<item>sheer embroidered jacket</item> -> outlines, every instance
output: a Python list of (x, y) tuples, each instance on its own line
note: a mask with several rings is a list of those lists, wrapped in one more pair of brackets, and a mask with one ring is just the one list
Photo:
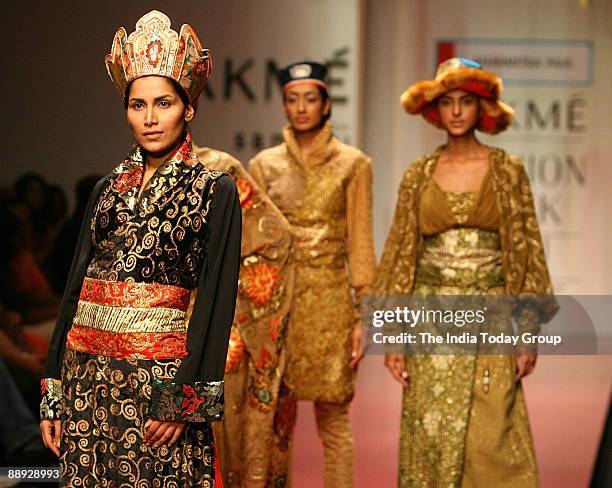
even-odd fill
[[(490, 177), (496, 204), (500, 214), (499, 235), (501, 243), (503, 271), (506, 295), (523, 297), (521, 305), (512, 312), (520, 332), (538, 333), (541, 324), (548, 322), (558, 310), (545, 257), (528, 177), (522, 161), (498, 148), (493, 148), (490, 157)], [(398, 198), (392, 225), (376, 275), (374, 293), (378, 295), (393, 295), (412, 294), (418, 258), (422, 251), (422, 238), (419, 219), (419, 206), (425, 184), (431, 179), (442, 148), (438, 148), (435, 152), (414, 162), (408, 167), (400, 184)], [(526, 300), (527, 296), (541, 297), (531, 304)]]
[(42, 388), (41, 419), (58, 419), (62, 408), (62, 363), (67, 349), (105, 357), (138, 360), (181, 359), (174, 378), (155, 377), (151, 386), (150, 418), (169, 421), (206, 421), (221, 420), (223, 416), (223, 379), (226, 355), (234, 310), (240, 259), (241, 211), (235, 184), (229, 176), (210, 169), (199, 163), (192, 149), (190, 133), (186, 133), (184, 143), (153, 175), (150, 186), (138, 197), (144, 171), (143, 152), (138, 146), (113, 172), (98, 183), (91, 197), (81, 231), (57, 323), (50, 346)]

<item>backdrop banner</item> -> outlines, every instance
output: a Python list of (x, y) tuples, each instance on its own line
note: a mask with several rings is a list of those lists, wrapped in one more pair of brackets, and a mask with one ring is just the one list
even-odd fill
[(360, 59), (359, 53), (361, 20), (359, 0), (294, 1), (272, 0), (267, 1), (247, 0), (239, 3), (243, 13), (230, 28), (223, 22), (222, 15), (208, 15), (204, 23), (207, 42), (214, 47), (214, 71), (201, 102), (204, 117), (200, 117), (195, 126), (198, 133), (203, 135), (201, 144), (212, 144), (216, 147), (232, 153), (245, 164), (259, 150), (282, 142), (281, 131), (286, 122), (282, 105), (282, 95), (275, 74), (277, 69), (295, 61), (306, 58), (328, 64), (330, 90), (333, 103), (333, 125), (337, 136), (349, 144), (358, 144), (359, 125)]

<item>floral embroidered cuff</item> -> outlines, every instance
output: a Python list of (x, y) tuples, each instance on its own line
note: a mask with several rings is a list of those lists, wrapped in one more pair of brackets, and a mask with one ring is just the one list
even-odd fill
[(60, 418), (61, 410), (62, 387), (60, 380), (52, 378), (42, 378), (41, 383), (40, 420), (54, 420)]
[(540, 320), (538, 311), (531, 307), (527, 306), (523, 306), (517, 311), (513, 315), (519, 333), (525, 333), (538, 334), (540, 331)]
[(518, 338), (517, 347), (520, 349), (526, 349), (534, 351), (537, 351), (537, 345), (528, 341), (526, 343), (522, 335), (526, 333), (534, 335), (539, 334), (541, 328), (540, 325), (539, 313), (531, 307), (526, 306), (521, 308), (513, 314), (517, 327)]
[(149, 414), (150, 418), (163, 421), (209, 422), (223, 420), (224, 408), (224, 381), (208, 382), (197, 382), (181, 384), (156, 379), (152, 385), (151, 404), (149, 408)]

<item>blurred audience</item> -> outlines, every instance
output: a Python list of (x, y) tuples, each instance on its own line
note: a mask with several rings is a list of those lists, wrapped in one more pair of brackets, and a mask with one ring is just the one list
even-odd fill
[(18, 203), (10, 204), (0, 214), (0, 226), (6, 233), (7, 237), (0, 240), (0, 298), (9, 308), (23, 314), (25, 322), (32, 323), (52, 319), (57, 315), (60, 300), (59, 296), (53, 293), (47, 280), (31, 253), (28, 244), (28, 237), (31, 223), (28, 219), (28, 215), (23, 206)]
[(6, 463), (16, 459), (27, 461), (28, 456), (44, 461), (38, 428), (40, 382), (43, 372), (49, 337), (57, 313), (89, 197), (100, 176), (88, 176), (81, 179), (75, 187), (76, 195), (74, 212), (67, 220), (68, 204), (65, 192), (60, 186), (48, 183), (43, 177), (35, 173), (27, 173), (17, 179), (12, 188), (0, 188), (0, 227), (6, 235), (0, 242), (0, 387), (3, 393), (0, 405), (0, 459)]
[(14, 184), (14, 188), (18, 198), (22, 200), (25, 205), (29, 208), (35, 221), (40, 220), (44, 220), (44, 216), (47, 191), (47, 184), (44, 178), (40, 174), (29, 172), (18, 178)]
[(46, 339), (32, 331), (26, 331), (23, 327), (22, 318), (18, 313), (11, 311), (0, 305), (0, 358), (6, 360), (6, 368), (20, 392), (32, 415), (37, 415), (40, 398), (40, 380), (42, 376), (48, 343)]
[(88, 201), (96, 183), (102, 177), (97, 175), (92, 175), (84, 177), (78, 181), (75, 187), (75, 205), (73, 214), (63, 225), (56, 235), (54, 244), (48, 256), (46, 266), (47, 274), (53, 292), (59, 295), (63, 293), (68, 276), (81, 225), (84, 217)]
[(34, 414), (28, 409), (21, 393), (14, 381), (4, 361), (0, 357), (0, 388), (3, 393), (0, 399), (0, 462), (2, 466), (48, 466), (57, 464), (57, 458), (54, 458), (50, 450), (46, 449), (43, 444), (38, 426), (38, 413)]
[(30, 254), (39, 264), (45, 261), (52, 246), (57, 232), (61, 226), (68, 212), (68, 204), (65, 191), (58, 185), (47, 183), (43, 177), (35, 173), (27, 173), (15, 181), (13, 207), (18, 213), (21, 220), (27, 220), (28, 227), (23, 229), (23, 245), (27, 247)]
[(12, 206), (18, 213), (20, 220), (27, 228), (22, 228), (22, 244), (40, 263), (44, 259), (51, 243), (50, 224), (47, 218), (48, 185), (45, 179), (37, 173), (29, 172), (18, 178), (14, 184), (15, 198)]
[(68, 203), (66, 193), (59, 185), (49, 184), (46, 190), (46, 202), (45, 206), (46, 212), (46, 225), (51, 236), (54, 241), (58, 231), (62, 226), (68, 214)]

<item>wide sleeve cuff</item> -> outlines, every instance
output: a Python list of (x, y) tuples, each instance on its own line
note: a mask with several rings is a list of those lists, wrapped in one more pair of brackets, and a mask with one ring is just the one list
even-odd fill
[(554, 295), (521, 295), (516, 298), (516, 302), (513, 308), (512, 316), (517, 326), (518, 332), (523, 333), (527, 332), (533, 334), (538, 334), (541, 329), (541, 325), (549, 322), (559, 310), (559, 303)]
[(521, 333), (525, 333), (526, 332), (534, 334), (538, 334), (540, 330), (540, 326), (539, 315), (537, 311), (533, 308), (526, 306), (524, 306), (514, 313), (514, 318), (516, 322), (518, 331)]
[(55, 420), (60, 418), (61, 412), (62, 384), (60, 380), (52, 378), (42, 378), (41, 383), (40, 420)]
[(518, 339), (517, 346), (521, 349), (526, 349), (537, 350), (537, 346), (532, 342), (524, 340), (523, 334), (538, 335), (541, 329), (538, 311), (533, 308), (528, 306), (523, 306), (513, 313), (513, 317), (516, 323)]
[(155, 380), (152, 386), (151, 401), (149, 409), (149, 417), (155, 420), (177, 422), (210, 422), (223, 420), (224, 414), (224, 381), (180, 383), (159, 380)]

